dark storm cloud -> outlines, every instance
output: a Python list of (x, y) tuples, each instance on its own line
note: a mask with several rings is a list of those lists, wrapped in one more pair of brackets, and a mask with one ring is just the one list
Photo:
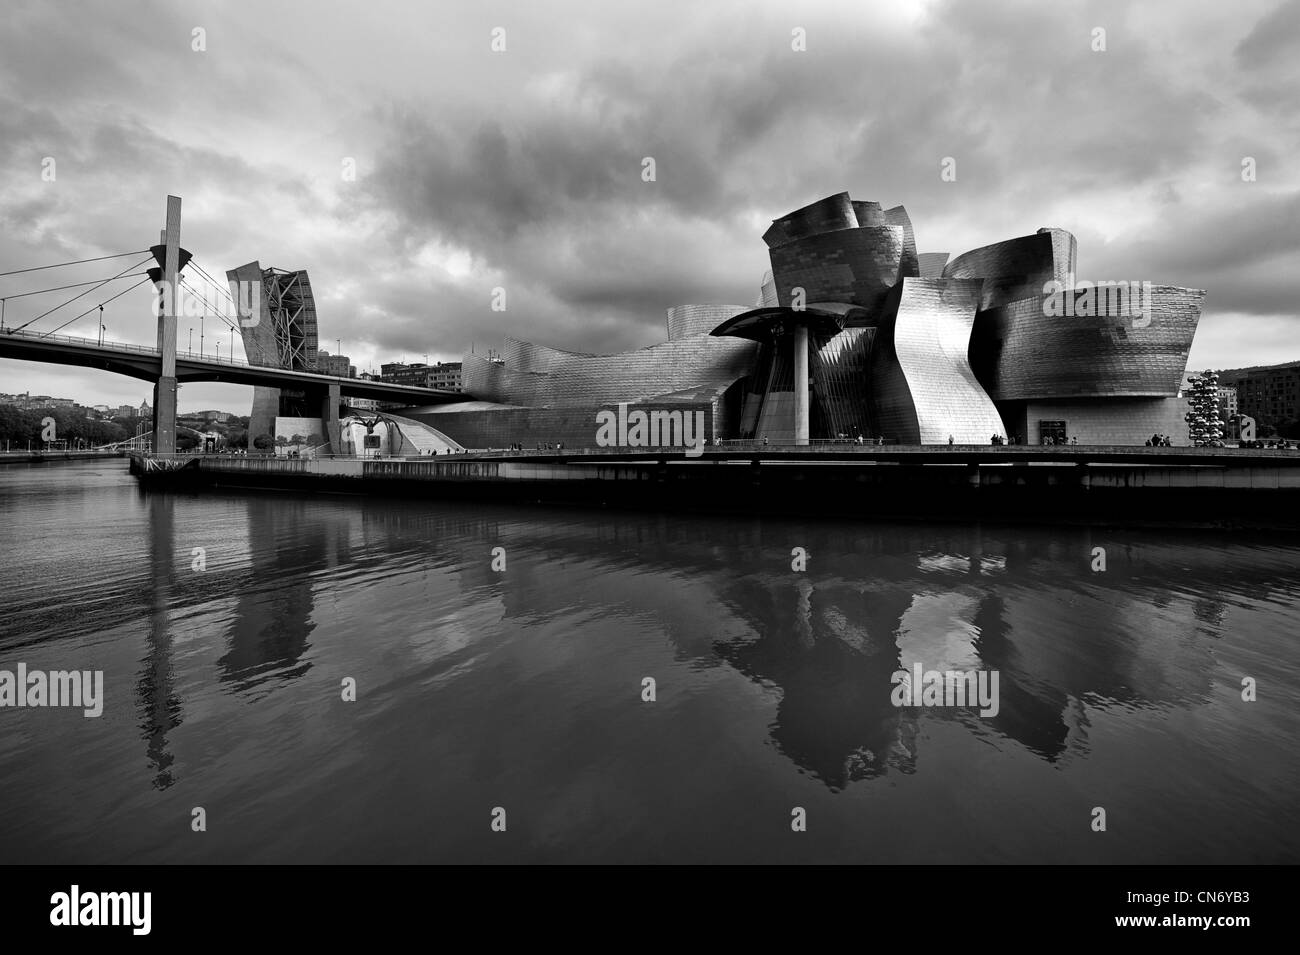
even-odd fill
[[(213, 275), (247, 261), (310, 270), (326, 348), (338, 337), (361, 363), (424, 355), (446, 359), (512, 336), (585, 351), (617, 351), (662, 339), (664, 308), (682, 302), (752, 302), (768, 258), (760, 237), (770, 219), (836, 191), (909, 207), (922, 250), (958, 252), (1052, 224), (1078, 233), (1082, 272), (1097, 278), (1137, 277), (1210, 289), (1207, 318), (1216, 312), (1294, 318), (1294, 282), (1285, 265), (1297, 248), (1297, 182), (1288, 165), (1300, 142), (1292, 107), (1300, 2), (1048, 4), (1033, 0), (798, 6), (734, 2), (616, 5), (580, 0), (558, 5), (482, 4), (446, 12), (386, 1), (329, 8), (287, 0), (248, 11), (210, 4), (145, 4), (131, 17), (106, 5), (12, 4), (0, 49), (0, 261), (25, 265), (153, 243), (167, 192), (185, 198), (184, 242)], [(123, 298), (113, 322), (137, 341), (153, 337), (146, 308)], [(509, 51), (493, 55), (487, 44), (492, 26), (509, 29)], [(40, 159), (58, 158), (58, 184), (40, 182)], [(1258, 160), (1259, 182), (1241, 182), (1242, 156)], [(957, 182), (939, 180), (943, 157), (957, 160)], [(507, 312), (488, 307), (495, 286), (509, 292)], [(790, 49), (793, 27), (807, 30), (807, 53)], [(655, 157), (657, 182), (641, 181), (644, 156)], [(206, 30), (207, 51), (191, 50), (193, 28)], [(1092, 50), (1093, 29), (1106, 29), (1107, 51)], [(356, 160), (356, 182), (339, 175), (345, 159)]]
[(1287, 0), (1259, 19), (1249, 34), (1236, 46), (1235, 55), (1242, 69), (1252, 70), (1267, 66), (1285, 57), (1293, 61), (1300, 43), (1300, 0)]
[[(574, 65), (562, 97), (545, 104), (494, 104), (492, 118), (460, 121), (403, 111), (383, 121), (377, 166), (364, 185), (364, 200), (394, 216), (403, 231), (457, 243), (511, 284), (549, 291), (523, 335), (571, 347), (622, 348), (660, 328), (662, 308), (680, 301), (750, 301), (765, 258), (758, 236), (764, 221), (835, 190), (910, 206), (923, 247), (954, 251), (1053, 223), (1087, 233), (1090, 223), (1039, 222), (1061, 195), (1086, 198), (1144, 186), (1167, 210), (1090, 260), (1102, 266), (1144, 256), (1150, 272), (1220, 278), (1219, 308), (1274, 311), (1290, 294), (1279, 277), (1231, 282), (1225, 262), (1255, 262), (1296, 238), (1284, 211), (1292, 200), (1272, 192), (1248, 196), (1255, 228), (1194, 229), (1199, 206), (1180, 200), (1176, 184), (1232, 119), (1231, 92), (1193, 83), (1152, 53), (1166, 38), (1155, 36), (1121, 4), (1093, 4), (1063, 11), (1032, 2), (991, 5), (948, 3), (893, 40), (807, 18), (812, 53), (796, 56), (764, 16), (736, 26), (726, 46), (705, 31), (680, 38), (675, 55), (655, 71), (621, 52)], [(563, 309), (618, 316), (622, 321), (596, 333), (563, 320)], [(1212, 220), (1233, 218), (1226, 191), (1239, 182), (1238, 156), (1226, 155), (1222, 172), (1223, 208), (1209, 211)], [(700, 268), (700, 248), (682, 235), (711, 228), (710, 269)], [(641, 154), (655, 156), (660, 181), (648, 186), (637, 179)], [(936, 173), (945, 155), (958, 161), (958, 183), (942, 183)], [(943, 223), (961, 218), (988, 226), (945, 237)], [(1008, 208), (1031, 210), (1033, 218), (998, 227)], [(1106, 52), (1091, 49), (1093, 27), (1107, 30)], [(1187, 57), (1202, 56), (1215, 40), (1201, 36)], [(568, 339), (566, 329), (595, 340)]]

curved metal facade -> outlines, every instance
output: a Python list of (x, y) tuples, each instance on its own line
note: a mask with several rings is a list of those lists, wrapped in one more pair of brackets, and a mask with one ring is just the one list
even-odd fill
[(1002, 419), (994, 403), (980, 385), (968, 361), (967, 354), (982, 286), (979, 280), (908, 278), (903, 280), (895, 315), (886, 328), (887, 351), (879, 352), (878, 367), (882, 361), (894, 366), (880, 369), (880, 384), (875, 390), (876, 424), (882, 431), (908, 443), (935, 444), (946, 443), (950, 437), (957, 443), (985, 444), (1004, 431)]
[(919, 276), (926, 278), (942, 278), (943, 270), (949, 258), (949, 253), (919, 253), (918, 260)]
[(762, 238), (770, 248), (786, 244), (800, 238), (838, 230), (856, 228), (860, 224), (858, 214), (847, 192), (824, 198), (791, 213), (782, 219), (774, 221)]
[(900, 274), (905, 277), (919, 276), (919, 258), (912, 224), (909, 216), (903, 206), (899, 205), (883, 212), (888, 224), (900, 227), (903, 231), (903, 250), (900, 265)]
[(1066, 230), (1050, 229), (972, 250), (949, 261), (946, 253), (920, 253), (908, 212), (838, 193), (777, 219), (764, 234), (772, 269), (762, 278), (754, 309), (731, 305), (682, 305), (667, 309), (667, 342), (615, 356), (564, 351), (510, 339), (499, 357), (465, 356), (463, 374), (466, 394), (497, 406), (438, 410), (447, 432), (471, 447), (475, 441), (515, 441), (539, 428), (562, 436), (565, 443), (590, 444), (592, 411), (619, 403), (687, 407), (705, 411), (713, 437), (768, 437), (775, 443), (862, 436), (913, 443), (987, 443), (994, 435), (1047, 436), (1066, 433), (1116, 441), (1168, 418), (1178, 392), (1205, 293), (1143, 283), (1144, 312), (1122, 318), (1080, 307), (1089, 295), (1075, 283), (1077, 242)]
[(980, 301), (980, 309), (992, 308), (1023, 298), (1042, 295), (1047, 282), (1056, 281), (1063, 288), (1073, 288), (1077, 245), (1074, 235), (1059, 229), (1040, 229), (1037, 233), (997, 243), (966, 252), (949, 262), (941, 271), (944, 278), (981, 279), (984, 283)]
[(476, 355), (464, 356), (463, 373), (465, 392), (477, 399), (511, 405), (561, 407), (638, 401), (690, 389), (723, 391), (751, 371), (756, 345), (746, 341), (695, 336), (614, 355), (581, 355), (553, 352), (546, 356), (546, 370), (520, 370), (505, 359), (495, 360)]
[(873, 309), (881, 306), (889, 292), (903, 276), (902, 270), (905, 236), (902, 226), (885, 226), (846, 229), (799, 238), (769, 250), (779, 303), (790, 307), (794, 288), (804, 288), (804, 302), (846, 302)]
[(500, 354), (507, 366), (521, 372), (535, 372), (547, 374), (565, 363), (576, 359), (597, 357), (591, 354), (566, 351), (508, 337)]
[[(1205, 295), (1204, 291), (1165, 286), (1151, 286), (1149, 313), (1134, 317), (1099, 315), (1059, 314), (1049, 315), (1042, 294), (979, 313), (969, 357), (986, 392), (996, 401), (1032, 400), (1083, 397), (1170, 397), (1178, 394)], [(1084, 294), (1077, 290), (1063, 293), (1077, 300)]]

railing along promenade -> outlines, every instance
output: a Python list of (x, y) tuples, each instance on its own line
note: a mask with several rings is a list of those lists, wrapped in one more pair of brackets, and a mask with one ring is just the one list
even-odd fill
[(877, 462), (919, 464), (1014, 465), (1021, 464), (1124, 465), (1233, 467), (1238, 466), (1300, 466), (1300, 449), (1219, 448), (1076, 445), (861, 445), (835, 442), (804, 446), (729, 442), (703, 447), (697, 452), (677, 447), (625, 448), (478, 449), (437, 455), (402, 456), (386, 455), (369, 456), (316, 454), (298, 457), (268, 453), (179, 453), (172, 455), (132, 452), (135, 457), (178, 461), (278, 461), (297, 464), (309, 461), (372, 461), (422, 463), (463, 459), (528, 460), (579, 464), (606, 461), (675, 461), (694, 462), (757, 461), (761, 463), (800, 462)]

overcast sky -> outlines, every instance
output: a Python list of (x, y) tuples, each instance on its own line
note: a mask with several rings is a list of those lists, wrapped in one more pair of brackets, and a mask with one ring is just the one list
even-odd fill
[[(1053, 225), (1078, 236), (1080, 278), (1148, 280), (1209, 290), (1191, 365), (1222, 367), (1300, 359), (1296, 294), (1300, 262), (1300, 0), (1113, 2), (703, 2), (433, 2), (81, 3), (7, 1), (0, 31), (0, 271), (146, 248), (158, 240), (168, 193), (183, 197), (182, 243), (213, 276), (248, 261), (311, 272), (323, 348), (342, 347), (362, 370), (388, 360), (457, 360), (465, 350), (499, 347), (506, 335), (584, 351), (615, 351), (662, 341), (666, 307), (691, 302), (753, 303), (768, 258), (760, 236), (773, 218), (834, 192), (908, 207), (920, 250), (955, 253)], [(106, 373), (0, 359), (0, 392), (29, 391), (113, 404), (148, 397), (148, 384)], [(156, 333), (145, 287), (104, 307), (109, 339), (152, 344)], [(0, 279), (0, 295), (108, 276), (137, 260), (123, 259)], [(246, 389), (195, 383), (182, 388), (181, 410), (216, 407), (247, 413)], [(63, 299), (40, 295), (6, 303), (6, 325), (20, 324)], [(105, 289), (32, 326), (49, 329), (108, 296)], [(62, 331), (94, 337), (94, 313)], [(506, 288), (506, 311), (490, 310), (493, 287)], [(945, 156), (956, 160), (956, 182), (940, 181)], [(1257, 181), (1243, 182), (1242, 158), (1254, 157)], [(657, 181), (642, 181), (643, 158), (654, 157)], [(205, 347), (230, 346), (205, 323)], [(806, 31), (806, 51), (791, 49), (794, 29)], [(504, 28), (505, 51), (491, 50), (495, 27)]]

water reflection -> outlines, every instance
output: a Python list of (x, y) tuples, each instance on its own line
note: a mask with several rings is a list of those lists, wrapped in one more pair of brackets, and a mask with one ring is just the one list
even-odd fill
[(311, 663), (301, 661), (314, 628), (316, 577), (339, 563), (339, 537), (346, 537), (344, 520), (328, 520), (306, 508), (301, 501), (285, 500), (274, 506), (257, 506), (251, 500), (247, 512), (246, 549), (251, 568), (226, 631), (227, 650), (218, 660), (220, 679), (240, 693), (256, 689), (268, 682), (290, 682), (306, 675)]
[(174, 499), (168, 495), (152, 495), (147, 502), (148, 530), (148, 568), (153, 585), (150, 591), (147, 640), (147, 653), (141, 661), (141, 670), (136, 686), (142, 733), (149, 765), (154, 773), (153, 784), (156, 789), (166, 789), (175, 781), (172, 772), (174, 757), (168, 747), (168, 734), (182, 723), (182, 704), (175, 690), (172, 656), (172, 627), (171, 614), (175, 570), (174, 525)]
[[(414, 666), (432, 662), (447, 674), (484, 651), (474, 631), (453, 632), (461, 609), (490, 607), (492, 619), (526, 629), (563, 615), (654, 620), (678, 660), (703, 668), (727, 667), (777, 697), (769, 742), (799, 769), (835, 791), (894, 772), (915, 773), (924, 757), (924, 720), (953, 721), (978, 741), (1009, 740), (1046, 763), (1088, 752), (1087, 709), (1201, 706), (1212, 697), (1212, 651), (1231, 608), (1295, 596), (1286, 560), (1226, 546), (1225, 540), (1067, 529), (835, 524), (756, 520), (712, 520), (626, 513), (543, 511), (356, 499), (325, 503), (253, 495), (222, 500), (245, 524), (236, 570), (207, 585), (206, 599), (234, 603), (223, 623), (217, 673), (230, 692), (255, 697), (278, 692), (304, 679), (312, 668), (312, 637), (320, 618), (368, 592), (386, 579), (418, 569), (446, 606), (430, 608), (429, 622), (401, 618), (383, 624), (409, 631)], [(148, 495), (151, 588), (148, 648), (138, 686), (144, 739), (159, 788), (172, 782), (167, 736), (183, 719), (170, 659), (177, 559), (172, 497)], [(982, 669), (1000, 672), (1000, 712), (987, 720), (967, 709), (898, 709), (891, 703), (892, 675), (917, 663), (928, 669)], [(491, 548), (508, 543), (509, 577), (491, 570)], [(790, 570), (790, 548), (804, 546), (812, 556), (806, 573)], [(1107, 572), (1089, 569), (1097, 546), (1109, 548)]]

